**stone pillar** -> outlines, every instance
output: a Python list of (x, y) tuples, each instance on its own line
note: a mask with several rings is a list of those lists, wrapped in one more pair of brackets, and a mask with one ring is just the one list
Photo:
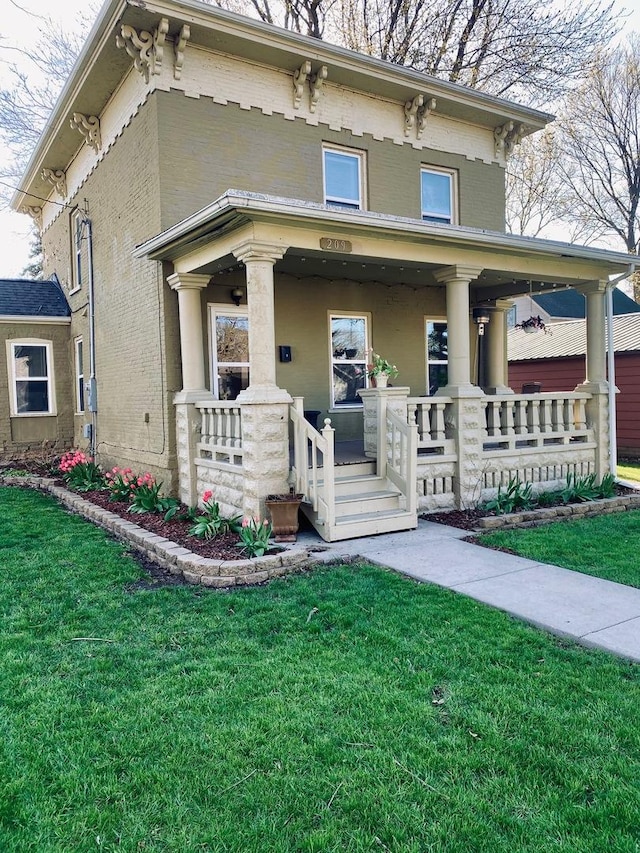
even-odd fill
[(585, 382), (577, 386), (576, 391), (586, 391), (592, 395), (586, 406), (587, 426), (594, 430), (594, 437), (597, 445), (596, 452), (595, 471), (599, 480), (612, 470), (611, 466), (609, 436), (609, 387), (606, 376), (606, 348), (605, 307), (606, 281), (595, 281), (575, 288), (586, 296), (586, 329), (587, 345)]
[(444, 394), (450, 395), (455, 388), (461, 392), (472, 387), (471, 370), (469, 284), (482, 272), (480, 268), (456, 265), (436, 270), (434, 274), (436, 280), (446, 285), (447, 324), (448, 332), (448, 385), (440, 391)]
[(483, 428), (484, 410), (482, 406), (482, 390), (473, 384), (471, 380), (469, 283), (481, 273), (481, 268), (456, 265), (436, 270), (434, 275), (437, 280), (446, 284), (449, 365), (448, 370), (448, 385), (438, 390), (437, 395), (453, 397), (453, 413), (455, 428), (455, 447), (457, 460), (454, 490), (457, 507), (465, 509), (475, 505), (480, 500), (483, 472)]
[(168, 277), (168, 284), (178, 293), (178, 301), (183, 389), (174, 396), (179, 487), (179, 499), (188, 506), (196, 506), (198, 499), (196, 466), (197, 444), (200, 439), (201, 421), (200, 413), (195, 404), (212, 398), (212, 394), (205, 386), (204, 342), (201, 291), (206, 288), (210, 279), (208, 275), (176, 273)]
[(205, 369), (203, 323), (201, 299), (201, 291), (206, 288), (210, 279), (208, 275), (173, 273), (167, 280), (173, 290), (177, 291), (178, 299), (183, 386), (183, 391), (205, 391)]
[(292, 402), (291, 396), (276, 384), (275, 314), (274, 305), (274, 264), (285, 255), (286, 248), (250, 241), (233, 248), (233, 254), (245, 264), (249, 329), (249, 351), (250, 369), (249, 386), (239, 394), (237, 401), (241, 406), (243, 455), (243, 477), (244, 481), (243, 512), (245, 516), (264, 518), (265, 512), (264, 502), (267, 494), (288, 493), (290, 468), (289, 445), (289, 407)]
[(386, 388), (376, 388), (362, 389), (358, 393), (363, 402), (364, 453), (368, 457), (373, 459), (378, 458), (379, 424), (386, 415), (387, 408), (406, 420), (407, 415), (407, 399), (410, 393), (410, 387), (394, 386)]
[(508, 386), (508, 361), (507, 350), (506, 317), (508, 311), (514, 303), (507, 299), (497, 299), (494, 307), (489, 307), (490, 321), (486, 329), (488, 358), (487, 357), (487, 382), (486, 393), (493, 394), (499, 394), (514, 393)]

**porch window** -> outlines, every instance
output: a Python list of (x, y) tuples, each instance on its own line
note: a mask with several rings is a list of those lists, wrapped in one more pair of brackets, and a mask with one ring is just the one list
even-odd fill
[(367, 387), (366, 353), (369, 347), (368, 340), (368, 316), (341, 315), (333, 314), (330, 317), (330, 351), (332, 374), (331, 399), (331, 408), (362, 406), (362, 401), (357, 395), (358, 391)]
[(352, 150), (324, 147), (323, 152), (324, 196), (325, 204), (350, 209), (364, 209), (364, 185), (363, 181), (364, 169), (364, 152)]
[(248, 387), (249, 381), (248, 315), (246, 310), (210, 306), (211, 375), (211, 389), (215, 398), (223, 400), (235, 400), (240, 392)]
[(83, 233), (84, 229), (82, 212), (77, 209), (70, 214), (71, 258), (71, 265), (70, 288), (71, 293), (81, 289), (83, 282)]
[(83, 339), (79, 337), (75, 339), (75, 357), (76, 401), (76, 413), (82, 413), (85, 411), (85, 397), (84, 374)]
[(421, 205), (422, 219), (429, 222), (451, 224), (456, 221), (456, 173), (452, 170), (439, 169), (434, 167), (423, 167), (421, 171)]
[(448, 384), (448, 339), (447, 322), (427, 319), (426, 324), (426, 360), (427, 394), (434, 395), (438, 389)]
[(55, 403), (52, 374), (52, 345), (50, 341), (26, 340), (24, 341), (7, 341), (9, 368), (9, 374), (11, 378), (11, 415), (48, 415), (55, 414)]

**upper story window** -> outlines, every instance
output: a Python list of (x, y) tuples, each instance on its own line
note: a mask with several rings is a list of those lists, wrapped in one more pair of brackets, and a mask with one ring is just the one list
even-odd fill
[(11, 415), (55, 415), (55, 397), (53, 388), (52, 345), (50, 341), (34, 340), (29, 339), (21, 341), (7, 341), (7, 349), (10, 383)]
[(350, 209), (364, 209), (365, 205), (364, 196), (364, 153), (356, 150), (325, 147), (323, 151), (324, 197), (325, 204)]
[(424, 166), (421, 170), (421, 213), (423, 221), (448, 224), (455, 224), (457, 220), (456, 198), (457, 194), (455, 171)]
[(84, 229), (82, 212), (77, 209), (70, 214), (70, 241), (71, 263), (70, 292), (78, 291), (82, 286), (83, 282), (83, 233)]
[(330, 345), (332, 372), (331, 393), (331, 408), (362, 406), (362, 401), (356, 392), (367, 387), (367, 352), (369, 348), (368, 339), (368, 317), (360, 315), (331, 314), (330, 319)]

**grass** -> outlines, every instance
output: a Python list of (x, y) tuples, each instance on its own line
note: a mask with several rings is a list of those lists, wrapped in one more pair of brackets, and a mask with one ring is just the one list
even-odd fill
[(640, 565), (636, 557), (640, 550), (640, 509), (628, 512), (549, 524), (540, 527), (491, 533), (482, 536), (482, 540), (490, 545), (508, 548), (523, 556), (620, 583), (640, 588)]
[(606, 654), (560, 641), (467, 598), (369, 566), (328, 567), (252, 589), (226, 593), (190, 587), (140, 588), (141, 570), (121, 546), (82, 519), (66, 514), (48, 497), (28, 490), (0, 488), (0, 603), (3, 618), (0, 627), (0, 848), (4, 853), (90, 851), (237, 851), (241, 853), (360, 853), (476, 853), (581, 853), (638, 851), (640, 817), (640, 731), (637, 724), (640, 668)]
[(637, 464), (629, 462), (617, 463), (617, 475), (619, 478), (636, 482), (640, 482), (640, 464)]

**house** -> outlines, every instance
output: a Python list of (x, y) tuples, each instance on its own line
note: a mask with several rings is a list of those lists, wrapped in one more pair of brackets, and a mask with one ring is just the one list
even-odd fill
[[(89, 366), (85, 410), (74, 414), (74, 443), (87, 441), (101, 463), (149, 470), (190, 505), (210, 487), (226, 513), (263, 514), (265, 495), (295, 489), (305, 495), (304, 509), (323, 537), (332, 540), (416, 526), (418, 510), (471, 505), (516, 474), (550, 485), (571, 471), (601, 475), (610, 470), (604, 340), (605, 290), (610, 277), (627, 274), (634, 258), (620, 253), (505, 234), (505, 164), (516, 143), (552, 120), (547, 114), (191, 0), (108, 1), (102, 9), (11, 204), (33, 216), (41, 227), (46, 273), (59, 276), (71, 308), (70, 340), (82, 342)], [(506, 319), (511, 299), (543, 284), (574, 288), (587, 297), (588, 370), (575, 390), (552, 396), (541, 408), (537, 396), (513, 394), (507, 384)], [(371, 348), (396, 364), (400, 375), (388, 389), (372, 388), (366, 370)], [(365, 452), (342, 466), (342, 448), (357, 445)], [(320, 412), (318, 431), (303, 412)]]
[[(509, 384), (515, 391), (536, 383), (542, 392), (556, 393), (574, 389), (584, 375), (586, 351), (586, 325), (584, 319), (553, 323), (552, 334), (527, 334), (515, 329), (508, 332)], [(640, 362), (640, 316), (636, 311), (613, 316), (614, 367), (617, 449), (621, 457), (640, 458)]]
[[(3, 354), (0, 367), (0, 454), (40, 447), (44, 444), (64, 446), (71, 442), (73, 435), (73, 412), (82, 406), (83, 382), (79, 383), (76, 397), (68, 368), (71, 361), (70, 308), (60, 285), (56, 280), (43, 281), (0, 279), (0, 350)], [(76, 358), (82, 363), (82, 348)]]
[[(561, 289), (551, 289), (547, 292), (533, 293), (529, 295), (517, 297), (513, 300), (514, 304), (508, 316), (508, 325), (511, 329), (532, 316), (539, 316), (545, 324), (574, 319), (584, 319), (586, 315), (586, 309), (585, 298), (578, 290), (563, 288)], [(614, 315), (640, 312), (640, 305), (618, 288), (614, 288), (612, 292), (612, 306)]]

